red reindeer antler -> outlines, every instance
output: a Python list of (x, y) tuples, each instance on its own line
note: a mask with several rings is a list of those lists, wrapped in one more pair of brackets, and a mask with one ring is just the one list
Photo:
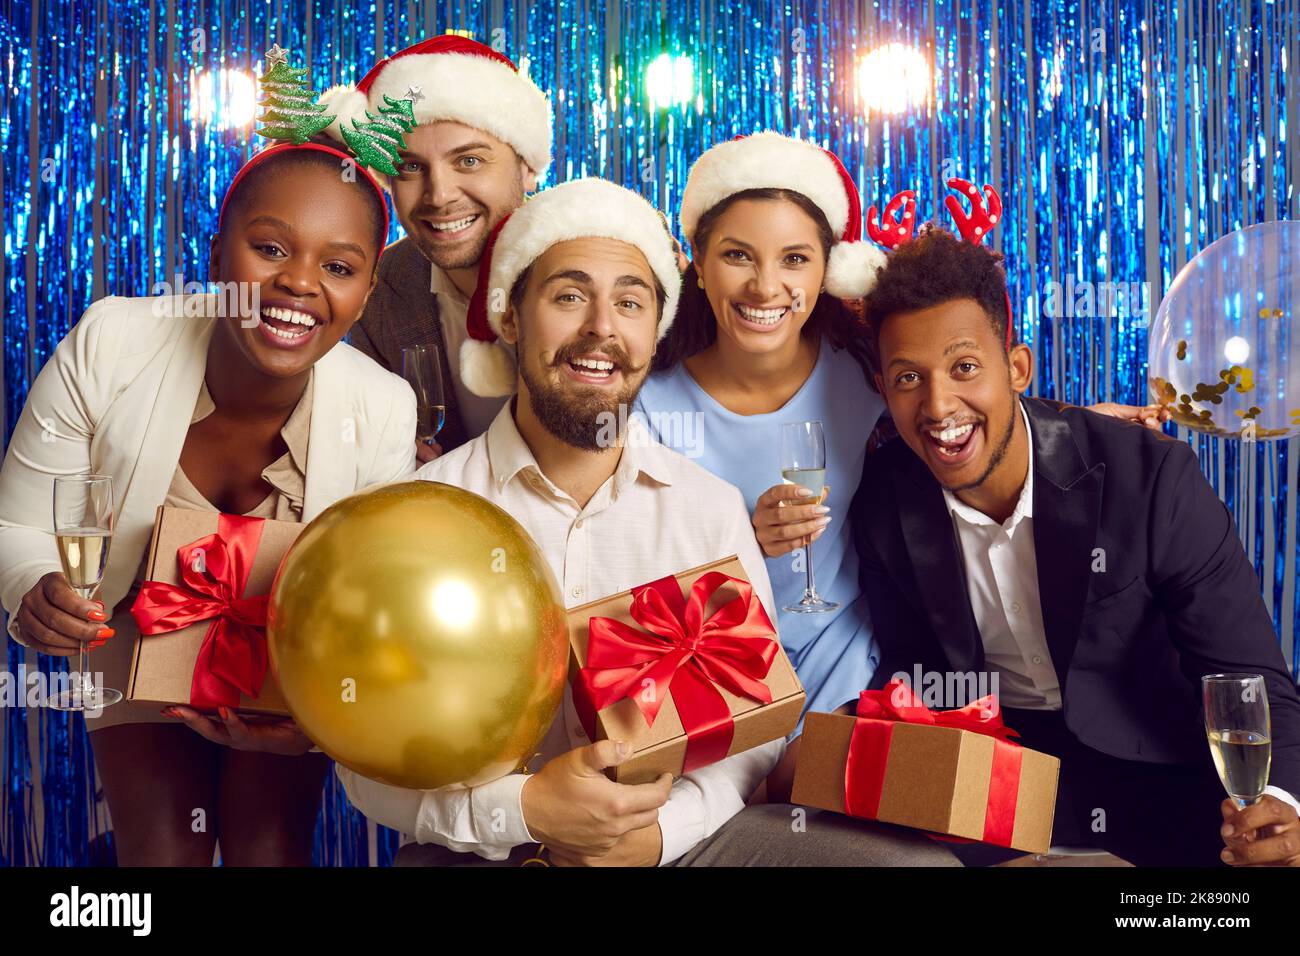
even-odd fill
[(970, 198), (971, 210), (968, 215), (955, 195), (946, 196), (945, 205), (953, 218), (958, 230), (966, 241), (981, 242), (1000, 220), (1002, 212), (1001, 198), (991, 185), (984, 185), (984, 197), (981, 197), (980, 190), (970, 181), (957, 178), (947, 180), (948, 188), (960, 192)]
[[(883, 227), (877, 224), (877, 209), (874, 204), (869, 208), (866, 219), (866, 229), (869, 237), (879, 245), (892, 249), (912, 239), (915, 226), (915, 192), (909, 189), (899, 192), (890, 199), (880, 217), (882, 223), (889, 222)], [(904, 206), (900, 216), (900, 206)]]

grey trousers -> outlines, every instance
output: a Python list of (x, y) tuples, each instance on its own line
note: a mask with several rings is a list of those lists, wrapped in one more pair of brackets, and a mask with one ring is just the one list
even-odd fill
[[(842, 815), (785, 804), (763, 804), (746, 807), (711, 836), (669, 865), (686, 867), (707, 866), (819, 866), (834, 867), (961, 866), (960, 862), (943, 843), (935, 842), (920, 832), (881, 823), (853, 819)], [(394, 862), (395, 866), (518, 866), (538, 854), (536, 844), (516, 847), (506, 861), (489, 861), (470, 853), (461, 853), (433, 844), (408, 844), (400, 848)]]

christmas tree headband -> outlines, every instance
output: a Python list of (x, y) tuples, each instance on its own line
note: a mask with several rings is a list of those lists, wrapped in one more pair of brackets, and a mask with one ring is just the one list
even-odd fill
[(253, 169), (272, 157), (291, 151), (308, 150), (323, 152), (354, 163), (361, 168), (361, 174), (377, 193), (383, 213), (383, 236), (388, 236), (389, 216), (383, 188), (365, 167), (370, 167), (391, 176), (398, 175), (394, 162), (405, 147), (404, 134), (415, 127), (412, 98), (396, 100), (386, 95), (377, 115), (367, 111), (365, 123), (355, 119), (341, 130), (348, 151), (323, 143), (309, 142), (311, 137), (325, 130), (335, 119), (317, 99), (317, 91), (308, 88), (307, 69), (290, 67), (287, 62), (287, 52), (277, 44), (264, 55), (270, 70), (261, 77), (262, 96), (259, 135), (280, 143), (257, 154), (241, 167), (227, 189), (219, 215), (219, 229), (227, 203), (240, 181)]

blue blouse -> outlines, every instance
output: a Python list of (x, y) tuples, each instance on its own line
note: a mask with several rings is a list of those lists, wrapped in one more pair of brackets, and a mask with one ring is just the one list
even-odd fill
[[(807, 380), (781, 409), (767, 414), (739, 415), (722, 406), (698, 385), (683, 363), (648, 377), (633, 410), (642, 416), (655, 438), (741, 489), (751, 515), (761, 493), (782, 481), (780, 466), (780, 426), (786, 422), (822, 421), (827, 447), (828, 506), (832, 520), (812, 547), (816, 589), (824, 599), (841, 605), (826, 613), (791, 613), (778, 610), (801, 599), (806, 582), (803, 548), (766, 561), (778, 613), (777, 628), (783, 645), (807, 692), (806, 710), (829, 711), (855, 698), (867, 685), (880, 659), (865, 598), (860, 589), (858, 559), (851, 532), (849, 509), (860, 479), (868, 440), (884, 407), (883, 399), (869, 387), (861, 366), (846, 350), (837, 350), (823, 338), (815, 366)], [(802, 731), (802, 715), (795, 734)]]

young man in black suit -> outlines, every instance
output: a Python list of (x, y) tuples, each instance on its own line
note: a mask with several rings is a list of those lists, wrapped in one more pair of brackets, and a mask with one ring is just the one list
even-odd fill
[[(866, 593), (883, 656), (873, 687), (898, 674), (934, 674), (950, 687), (960, 675), (995, 675), (1005, 721), (1025, 745), (1062, 758), (1054, 843), (1100, 847), (1139, 865), (1300, 864), (1300, 699), (1229, 514), (1206, 482), (1188, 445), (1137, 425), (1023, 396), (1033, 377), (1034, 355), (1025, 344), (1008, 345), (1005, 279), (997, 253), (933, 228), (895, 251), (865, 305), (880, 367), (876, 378), (900, 437), (869, 458), (852, 511)], [(1258, 803), (1239, 811), (1225, 798), (1207, 747), (1200, 698), (1200, 676), (1223, 671), (1264, 674), (1272, 716), (1272, 784)]]

